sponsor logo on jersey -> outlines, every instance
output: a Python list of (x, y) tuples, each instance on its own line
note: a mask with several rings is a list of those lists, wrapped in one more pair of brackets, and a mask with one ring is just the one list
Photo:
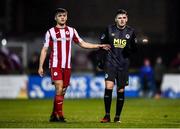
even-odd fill
[(65, 40), (69, 41), (71, 39), (69, 38), (57, 38), (57, 41), (61, 41)]
[(127, 40), (125, 39), (118, 39), (114, 38), (113, 44), (115, 48), (124, 48), (126, 46)]

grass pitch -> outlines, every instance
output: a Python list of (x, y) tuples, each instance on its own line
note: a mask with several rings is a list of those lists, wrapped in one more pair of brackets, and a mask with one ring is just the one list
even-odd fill
[[(66, 99), (64, 102), (64, 111), (67, 123), (51, 123), (48, 121), (52, 109), (52, 105), (53, 101), (48, 99), (46, 100), (0, 100), (0, 127), (3, 128), (133, 128), (180, 128), (180, 99), (162, 99), (158, 100), (150, 99), (145, 99), (135, 98), (137, 99), (126, 98), (124, 108), (122, 114), (122, 124), (116, 123), (100, 123), (99, 121), (104, 115), (104, 108), (103, 99)], [(115, 104), (116, 100), (115, 99), (112, 101), (111, 112), (111, 119), (112, 121), (115, 113)]]

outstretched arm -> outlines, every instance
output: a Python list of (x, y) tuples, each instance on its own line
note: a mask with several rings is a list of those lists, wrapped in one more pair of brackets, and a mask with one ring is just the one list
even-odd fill
[(90, 49), (97, 48), (104, 48), (102, 49), (109, 50), (110, 49), (110, 45), (108, 44), (95, 44), (83, 41), (80, 41), (79, 44), (79, 46), (83, 47), (81, 48), (85, 48), (89, 49), (90, 47)]
[(41, 77), (43, 77), (44, 73), (43, 66), (47, 53), (48, 48), (47, 47), (43, 47), (41, 51), (40, 57), (39, 66), (38, 72)]

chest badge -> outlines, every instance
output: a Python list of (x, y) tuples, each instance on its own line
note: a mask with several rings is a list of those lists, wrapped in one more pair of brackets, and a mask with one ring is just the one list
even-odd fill
[(115, 34), (113, 33), (110, 34), (113, 36), (115, 36)]
[(66, 35), (69, 35), (69, 31), (66, 31)]
[(104, 33), (101, 37), (101, 39), (104, 39), (105, 38), (105, 34)]
[(131, 37), (129, 36), (131, 35), (127, 34), (125, 35), (126, 39), (129, 39)]

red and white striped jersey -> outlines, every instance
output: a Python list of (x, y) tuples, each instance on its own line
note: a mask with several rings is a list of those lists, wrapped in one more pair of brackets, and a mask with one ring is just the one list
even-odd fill
[(58, 68), (56, 67), (65, 68), (71, 68), (71, 51), (72, 41), (75, 41), (73, 42), (78, 43), (82, 41), (82, 40), (79, 36), (77, 32), (74, 28), (67, 26), (65, 28), (61, 28), (53, 27), (46, 32), (45, 39), (44, 47), (50, 47), (51, 49), (50, 57), (49, 62), (49, 67), (52, 68)]

